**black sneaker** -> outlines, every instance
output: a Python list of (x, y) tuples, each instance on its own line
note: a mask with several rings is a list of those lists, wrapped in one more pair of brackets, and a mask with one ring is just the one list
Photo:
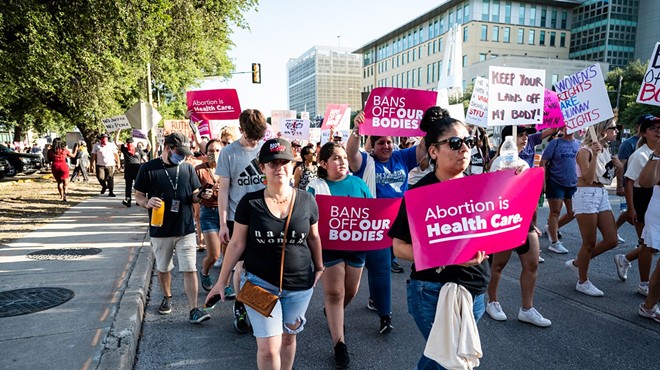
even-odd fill
[(391, 264), (391, 271), (394, 273), (401, 273), (404, 271), (403, 267), (402, 267), (395, 261), (394, 260)]
[(350, 362), (350, 359), (347, 347), (344, 342), (338, 342), (334, 348), (334, 353), (335, 369), (347, 369)]
[(206, 291), (210, 291), (211, 290), (213, 286), (213, 282), (210, 276), (211, 275), (204, 275), (200, 270), (200, 280), (202, 288)]
[(112, 192), (111, 192), (107, 195), (110, 197), (116, 197), (116, 195)]
[(382, 316), (380, 319), (380, 333), (383, 334), (389, 333), (393, 328), (392, 324), (391, 323), (391, 316), (387, 315), (389, 316)]
[(159, 307), (158, 311), (161, 315), (165, 315), (171, 313), (172, 310), (171, 305), (171, 297), (164, 297)]
[(245, 334), (249, 332), (250, 327), (248, 319), (247, 313), (243, 304), (239, 302), (234, 302), (234, 316), (233, 325), (237, 333), (241, 334)]
[(367, 308), (372, 311), (377, 312), (377, 308), (375, 306), (374, 301), (370, 298), (368, 299)]
[(122, 204), (126, 207), (131, 207), (131, 200), (126, 199), (122, 201)]
[(192, 323), (198, 324), (202, 322), (210, 319), (210, 314), (207, 312), (201, 309), (196, 307), (190, 311), (189, 320)]
[(105, 194), (105, 193), (107, 189), (108, 188), (104, 185), (102, 185), (102, 188), (100, 194)]

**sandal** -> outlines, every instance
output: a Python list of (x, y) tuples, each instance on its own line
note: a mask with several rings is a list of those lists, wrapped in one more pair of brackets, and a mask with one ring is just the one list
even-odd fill
[(534, 224), (534, 229), (538, 236), (541, 237), (543, 234), (543, 232), (535, 225)]

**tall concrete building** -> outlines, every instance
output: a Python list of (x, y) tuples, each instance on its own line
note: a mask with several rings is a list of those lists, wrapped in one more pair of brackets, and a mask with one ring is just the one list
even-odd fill
[(648, 61), (654, 49), (656, 43), (660, 41), (660, 2), (657, 0), (639, 0), (639, 8), (637, 24), (637, 33), (635, 39), (635, 51), (634, 58), (639, 59), (643, 62)]
[(315, 46), (297, 58), (289, 60), (287, 64), (288, 94), (289, 109), (309, 112), (311, 117), (324, 114), (327, 104), (348, 103), (354, 111), (361, 108), (361, 100), (360, 96), (362, 76), (361, 56), (352, 53), (352, 48)]

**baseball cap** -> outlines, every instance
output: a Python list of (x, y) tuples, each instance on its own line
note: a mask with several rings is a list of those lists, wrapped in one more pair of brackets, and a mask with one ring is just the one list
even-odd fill
[(134, 141), (135, 140), (131, 137), (126, 139), (126, 143), (133, 143)]
[(660, 123), (660, 118), (650, 115), (646, 115), (642, 121), (641, 122), (640, 128), (640, 132), (644, 132), (645, 131), (656, 124)]
[(109, 135), (106, 133), (102, 133), (99, 137), (99, 139), (102, 138), (109, 138)]
[(343, 135), (341, 131), (335, 131), (333, 135), (333, 138), (336, 139), (343, 139)]
[[(524, 126), (517, 126), (517, 132), (520, 133), (526, 132), (529, 135), (537, 132), (536, 128)], [(513, 130), (511, 125), (508, 125), (503, 128), (501, 133), (501, 137), (504, 138), (508, 136), (512, 136), (512, 134)]]
[(190, 149), (190, 145), (186, 136), (179, 132), (175, 132), (165, 137), (164, 144), (168, 146), (174, 147), (174, 150), (179, 154), (187, 156), (192, 156), (193, 154)]
[(637, 125), (641, 125), (644, 121), (654, 119), (652, 118), (657, 118), (650, 114), (644, 114), (638, 118)]
[(295, 161), (292, 153), (291, 144), (287, 140), (280, 138), (275, 138), (267, 141), (263, 144), (260, 150), (259, 157), (259, 162), (264, 164), (272, 161), (279, 160)]
[(294, 140), (291, 142), (291, 146), (296, 147), (301, 147), (301, 145), (299, 141), (298, 140)]

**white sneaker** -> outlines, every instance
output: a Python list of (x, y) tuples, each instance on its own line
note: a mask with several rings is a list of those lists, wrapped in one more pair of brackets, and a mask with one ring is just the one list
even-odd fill
[(604, 296), (604, 293), (596, 287), (588, 280), (587, 280), (582, 284), (578, 281), (575, 288), (577, 291), (590, 296), (596, 297), (600, 297)]
[(637, 292), (642, 295), (644, 296), (648, 296), (649, 288), (649, 287), (648, 283), (640, 283), (637, 288)]
[(574, 259), (573, 259), (566, 261), (564, 264), (567, 269), (574, 273), (574, 274), (579, 280), (579, 268), (573, 264), (574, 260)]
[(568, 251), (563, 245), (560, 241), (556, 241), (558, 242), (553, 243), (549, 246), (549, 250), (555, 253), (560, 254), (566, 254), (569, 252)]
[(625, 243), (626, 242), (625, 239), (623, 239), (618, 233), (617, 235), (618, 243), (621, 244)]
[(213, 266), (217, 268), (221, 267), (222, 265), (223, 260), (222, 257), (220, 257), (214, 262)]
[(499, 321), (503, 321), (507, 320), (507, 316), (506, 315), (503, 311), (499, 302), (493, 301), (495, 302), (488, 302), (486, 309), (486, 311), (492, 319)]
[(538, 261), (538, 263), (544, 263), (545, 261), (545, 259), (543, 257), (539, 256)]
[(626, 256), (622, 254), (618, 254), (614, 256), (614, 261), (616, 266), (617, 272), (618, 275), (621, 281), (626, 281), (627, 279), (627, 273), (631, 266), (631, 263), (624, 257)]
[(537, 326), (542, 327), (547, 327), (551, 325), (551, 321), (543, 317), (536, 309), (533, 307), (526, 311), (524, 311), (521, 307), (518, 314), (518, 320), (524, 322), (530, 323)]

